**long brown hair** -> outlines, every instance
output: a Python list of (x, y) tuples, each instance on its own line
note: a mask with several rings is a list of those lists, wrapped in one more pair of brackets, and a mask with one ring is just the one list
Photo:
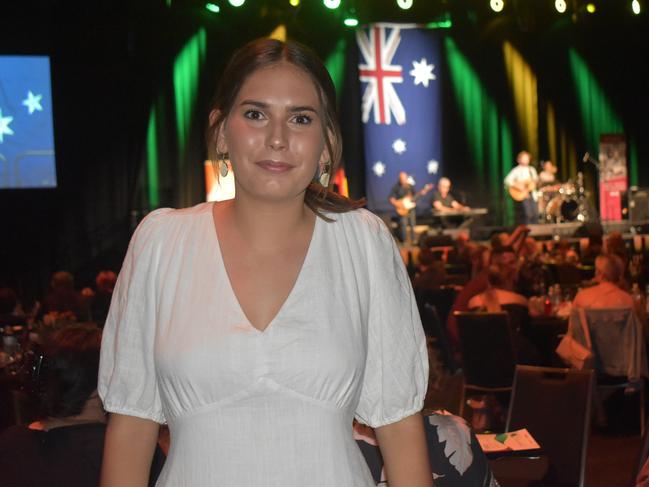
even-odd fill
[[(330, 161), (329, 167), (330, 175), (338, 168), (342, 154), (342, 139), (337, 117), (334, 85), (325, 67), (315, 54), (307, 47), (295, 42), (284, 42), (265, 38), (254, 40), (236, 51), (222, 75), (211, 106), (211, 111), (218, 114), (211, 119), (205, 135), (209, 157), (213, 161), (225, 160), (225, 155), (218, 153), (217, 142), (224, 121), (230, 113), (237, 96), (246, 79), (256, 70), (285, 62), (290, 63), (308, 74), (316, 86), (320, 102), (324, 110), (323, 134)], [(326, 187), (314, 180), (305, 190), (305, 204), (319, 216), (329, 221), (323, 212), (342, 213), (364, 206), (365, 200), (352, 200), (331, 191), (332, 177)]]

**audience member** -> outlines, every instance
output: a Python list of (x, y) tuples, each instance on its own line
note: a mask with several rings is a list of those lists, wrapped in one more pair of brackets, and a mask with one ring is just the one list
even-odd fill
[[(457, 347), (459, 339), (456, 320), (453, 314), (456, 311), (468, 311), (471, 298), (481, 293), (488, 288), (488, 267), (475, 275), (464, 287), (458, 294), (451, 309), (447, 321), (447, 329), (450, 341)], [(510, 246), (502, 246), (491, 250), (489, 263), (509, 267), (516, 274), (518, 266), (518, 260), (515, 250)]]
[(445, 266), (439, 255), (436, 255), (431, 249), (423, 249), (419, 252), (418, 259), (417, 273), (413, 281), (413, 288), (416, 295), (423, 292), (436, 290), (445, 283), (446, 275)]
[(582, 253), (580, 260), (582, 264), (587, 265), (594, 265), (595, 260), (597, 256), (601, 254), (603, 250), (603, 242), (602, 235), (596, 234), (591, 234), (588, 238), (588, 244)]
[(88, 307), (86, 302), (81, 295), (74, 288), (74, 279), (71, 273), (66, 271), (58, 271), (52, 276), (51, 283), (51, 290), (44, 299), (43, 304), (42, 313), (48, 313), (53, 311), (62, 312), (72, 312), (80, 323), (89, 319)]
[(528, 302), (526, 298), (520, 294), (513, 291), (516, 274), (516, 269), (511, 266), (492, 264), (487, 268), (487, 275), (488, 287), (482, 292), (472, 297), (469, 301), (468, 305), (469, 309), (479, 309), (491, 312), (498, 312), (503, 310), (502, 306), (508, 304), (524, 306), (527, 309)]
[(623, 277), (624, 264), (617, 255), (599, 255), (595, 261), (595, 276), (594, 280), (597, 284), (591, 287), (579, 290), (573, 302), (573, 306), (588, 308), (603, 308), (626, 307), (633, 307), (634, 303), (633, 299), (629, 293), (620, 288), (620, 283)]
[[(13, 426), (0, 435), (0, 477), (4, 487), (16, 487), (45, 485), (55, 487), (85, 487), (98, 486), (106, 424), (106, 416), (96, 390), (101, 332), (95, 325), (73, 325), (56, 332), (45, 346), (45, 358), (41, 368), (40, 383), (43, 418), (28, 425)], [(151, 486), (155, 483), (164, 459), (159, 451), (154, 459)]]
[(96, 285), (96, 292), (89, 288), (84, 288), (81, 293), (86, 299), (89, 304), (90, 320), (100, 326), (104, 325), (109, 308), (117, 278), (116, 273), (110, 270), (104, 270), (99, 272), (95, 279)]
[(10, 287), (0, 286), (0, 327), (24, 324), (26, 318), (16, 313), (18, 305), (18, 300), (15, 292)]

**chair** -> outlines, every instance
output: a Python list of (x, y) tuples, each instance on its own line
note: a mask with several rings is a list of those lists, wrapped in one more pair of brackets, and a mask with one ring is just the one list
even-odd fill
[[(423, 417), (428, 446), (428, 452), (436, 487), (458, 487), (489, 486), (496, 485), (486, 457), (479, 444), (474, 434), (463, 419), (453, 415), (437, 412)], [(361, 440), (356, 441), (369, 467), (375, 481), (380, 481), (383, 464), (383, 460), (378, 447), (367, 443)]]
[(546, 478), (547, 485), (584, 487), (585, 483), (585, 467), (594, 377), (593, 371), (589, 370), (582, 371), (556, 368), (525, 366), (517, 366), (507, 419), (506, 431), (511, 431), (526, 428), (538, 442), (544, 452), (549, 457), (550, 468)]
[(442, 362), (444, 366), (450, 373), (454, 373), (457, 369), (457, 365), (444, 327), (434, 306), (428, 303), (424, 303), (421, 311), (422, 322), (426, 335), (434, 338), (436, 347), (439, 351)]
[(626, 392), (635, 391), (639, 392), (640, 427), (641, 435), (645, 428), (645, 390), (644, 377), (647, 377), (647, 362), (641, 322), (634, 311), (629, 308), (604, 308), (598, 309), (572, 310), (569, 327), (575, 339), (583, 344), (587, 344), (580, 321), (585, 319), (591, 338), (597, 387), (596, 394), (596, 404), (599, 416), (603, 416), (603, 406), (600, 393), (617, 389), (622, 389)]
[[(638, 477), (643, 469), (649, 458), (649, 433), (645, 430), (643, 434), (641, 446), (637, 461), (633, 473), (629, 486), (630, 487), (636, 487)], [(645, 470), (642, 477), (646, 477), (648, 473), (646, 469)], [(647, 481), (644, 478), (643, 481)]]
[(438, 317), (441, 323), (446, 323), (447, 319), (456, 297), (457, 293), (456, 288), (443, 286), (433, 290), (422, 290), (416, 294), (417, 301), (420, 309), (427, 303), (434, 306), (437, 312)]
[(495, 313), (475, 312), (455, 312), (454, 315), (457, 320), (464, 375), (464, 383), (460, 407), (460, 416), (463, 413), (467, 390), (489, 393), (504, 392), (511, 392), (516, 360), (516, 354), (508, 315), (504, 312)]

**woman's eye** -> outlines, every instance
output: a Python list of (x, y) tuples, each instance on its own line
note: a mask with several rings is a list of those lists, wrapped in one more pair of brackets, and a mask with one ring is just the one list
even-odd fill
[(247, 110), (244, 114), (245, 118), (247, 118), (251, 120), (259, 120), (263, 119), (263, 115), (260, 111), (250, 109), (252, 110)]
[(295, 123), (300, 124), (310, 124), (312, 120), (311, 116), (305, 115), (296, 115), (294, 118)]

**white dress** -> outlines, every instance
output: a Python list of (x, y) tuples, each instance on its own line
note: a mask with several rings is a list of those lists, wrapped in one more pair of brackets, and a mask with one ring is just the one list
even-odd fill
[(367, 487), (375, 485), (352, 435), (352, 418), (374, 427), (393, 423), (422, 409), (427, 384), (428, 368), (425, 339), (407, 273), (392, 238), (382, 221), (364, 209), (332, 216), (337, 221), (329, 223), (317, 217), (313, 237), (293, 290), (265, 331), (260, 332), (250, 324), (239, 305), (224, 268), (212, 216), (212, 202), (181, 210), (163, 209), (151, 213), (139, 226), (131, 241), (115, 290), (103, 336), (98, 390), (107, 411), (169, 423), (172, 444), (157, 487)]

